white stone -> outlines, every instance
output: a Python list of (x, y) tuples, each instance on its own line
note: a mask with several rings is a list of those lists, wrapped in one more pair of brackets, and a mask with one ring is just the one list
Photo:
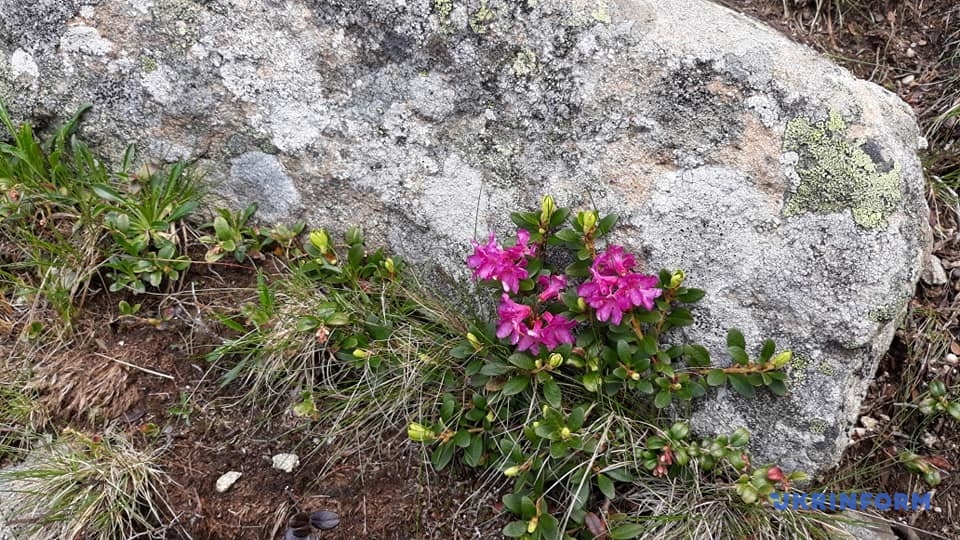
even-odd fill
[(101, 37), (100, 32), (95, 28), (81, 25), (68, 27), (64, 34), (61, 36), (60, 43), (61, 51), (66, 52), (82, 53), (97, 56), (102, 56), (112, 51), (114, 47), (113, 43)]
[(290, 473), (300, 465), (299, 457), (296, 454), (283, 453), (272, 456), (272, 462), (273, 468), (289, 473)]
[(225, 493), (242, 475), (242, 473), (235, 471), (230, 471), (223, 474), (217, 479), (215, 488), (218, 493)]
[(15, 79), (22, 75), (25, 75), (34, 78), (39, 77), (39, 69), (37, 64), (32, 56), (22, 49), (16, 49), (10, 57), (10, 68), (12, 77)]

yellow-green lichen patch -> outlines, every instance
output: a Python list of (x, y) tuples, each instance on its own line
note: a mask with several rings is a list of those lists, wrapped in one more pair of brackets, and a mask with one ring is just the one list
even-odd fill
[(595, 9), (591, 13), (592, 17), (599, 22), (604, 23), (611, 23), (611, 15), (609, 9), (608, 0), (597, 0)]
[(818, 434), (822, 434), (826, 431), (827, 423), (820, 419), (812, 419), (808, 425), (808, 429), (811, 433)]
[(156, 61), (152, 57), (145, 55), (140, 57), (141, 70), (142, 69), (144, 73), (151, 73), (157, 70), (158, 66)]
[(812, 361), (808, 358), (794, 355), (789, 365), (788, 369), (789, 383), (791, 387), (802, 386), (806, 381), (807, 371)]
[(452, 11), (453, 7), (453, 0), (434, 0), (434, 9), (438, 14), (441, 20), (446, 20), (449, 16)]
[(909, 296), (902, 294), (893, 301), (879, 306), (875, 308), (868, 313), (868, 319), (874, 322), (880, 323), (884, 323), (895, 320), (906, 311), (908, 301), (911, 300)]
[(846, 124), (838, 112), (832, 110), (827, 121), (813, 124), (804, 118), (797, 118), (788, 122), (784, 135), (784, 150), (799, 153), (797, 172), (801, 181), (796, 191), (784, 206), (784, 216), (791, 216), (806, 213), (830, 213), (850, 209), (855, 222), (865, 229), (886, 228), (888, 217), (901, 201), (900, 182), (900, 164), (895, 162), (890, 171), (880, 172), (875, 161), (856, 143), (845, 138)]
[(817, 366), (816, 370), (819, 373), (826, 376), (831, 376), (835, 375), (835, 368), (825, 361), (821, 361)]
[(495, 17), (495, 12), (487, 6), (486, 0), (481, 0), (480, 7), (471, 15), (469, 24), (471, 28), (475, 33), (480, 34), (485, 33), (488, 25), (492, 22)]
[(535, 71), (537, 67), (537, 56), (533, 51), (527, 50), (523, 50), (516, 55), (511, 69), (514, 75), (520, 77), (525, 76)]

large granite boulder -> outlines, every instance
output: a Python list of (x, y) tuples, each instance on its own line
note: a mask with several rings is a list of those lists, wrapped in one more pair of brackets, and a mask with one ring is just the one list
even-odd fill
[(118, 156), (130, 141), (156, 159), (196, 159), (216, 192), (233, 205), (257, 201), (266, 220), (301, 218), (336, 228), (356, 222), (414, 262), (464, 282), (467, 242), (493, 228), (506, 233), (506, 213), (552, 192), (562, 204), (591, 205), (623, 215), (618, 239), (644, 255), (649, 268), (684, 267), (691, 283), (709, 291), (688, 334), (719, 353), (727, 327), (740, 327), (755, 347), (766, 336), (795, 351), (788, 398), (745, 401), (723, 392), (698, 406), (694, 425), (703, 432), (749, 427), (759, 459), (815, 472), (837, 462), (871, 376), (912, 293), (928, 241), (927, 210), (917, 149), (921, 141), (910, 109), (892, 94), (855, 77), (806, 48), (720, 6), (696, 0), (0, 0), (0, 96), (18, 117), (43, 124), (60, 120), (86, 101), (95, 104), (82, 129), (106, 155)]

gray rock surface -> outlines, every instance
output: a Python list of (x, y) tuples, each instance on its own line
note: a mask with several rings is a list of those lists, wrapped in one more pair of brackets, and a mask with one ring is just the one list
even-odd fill
[(0, 0), (0, 96), (18, 117), (45, 125), (69, 115), (83, 101), (95, 104), (81, 130), (109, 155), (118, 156), (130, 141), (159, 157), (195, 159), (224, 200), (239, 202), (258, 199), (269, 218), (299, 218), (340, 229), (354, 222), (416, 264), (449, 278), (448, 294), (468, 277), (462, 263), (470, 240), (490, 229), (508, 232), (507, 213), (550, 192), (563, 204), (594, 205), (623, 215), (617, 239), (644, 255), (649, 267), (685, 267), (691, 283), (709, 290), (690, 335), (719, 353), (727, 327), (740, 327), (755, 348), (765, 336), (795, 351), (790, 398), (747, 401), (722, 393), (698, 408), (693, 423), (703, 432), (749, 427), (759, 459), (814, 472), (836, 463), (870, 378), (913, 291), (928, 239), (916, 124), (907, 104), (759, 24), (703, 0), (289, 0), (106, 0), (94, 1)]

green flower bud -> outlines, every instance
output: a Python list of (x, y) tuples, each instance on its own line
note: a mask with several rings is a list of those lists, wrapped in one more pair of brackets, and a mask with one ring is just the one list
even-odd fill
[(682, 270), (678, 270), (673, 273), (669, 285), (669, 287), (673, 289), (680, 287), (683, 282), (685, 278), (685, 274)]
[(490, 409), (485, 417), (485, 419), (489, 422), (493, 422), (495, 418), (494, 411)]
[(482, 345), (478, 338), (472, 333), (467, 333), (467, 339), (468, 341), (474, 349), (478, 351), (482, 349)]
[(552, 353), (549, 358), (549, 364), (552, 369), (560, 367), (563, 363), (564, 359), (559, 353)]
[(640, 374), (640, 373), (634, 371), (630, 373), (630, 378), (635, 381), (639, 381), (641, 377)]
[(309, 237), (310, 242), (321, 254), (325, 254), (330, 250), (329, 237), (324, 230), (315, 230), (310, 232)]
[(503, 471), (503, 475), (510, 477), (514, 477), (519, 475), (521, 471), (521, 466), (512, 466)]
[(552, 216), (556, 209), (555, 200), (550, 196), (548, 195), (543, 197), (541, 204), (541, 208), (540, 223), (543, 225), (548, 225)]
[(527, 527), (527, 534), (533, 534), (537, 529), (539, 520), (539, 516), (533, 516), (529, 521)]
[(590, 233), (594, 231), (598, 220), (598, 214), (594, 211), (587, 211), (579, 213), (578, 219), (583, 229), (584, 233)]
[(407, 433), (409, 439), (415, 442), (432, 442), (435, 438), (435, 433), (426, 427), (418, 423), (412, 423), (408, 426)]
[(392, 258), (387, 258), (384, 262), (384, 267), (387, 271), (388, 273), (393, 274), (395, 273), (396, 267), (395, 269), (395, 264)]
[(355, 358), (362, 359), (368, 358), (372, 354), (368, 351), (364, 349), (359, 348), (354, 350), (352, 354)]
[(568, 440), (571, 438), (572, 434), (571, 430), (568, 427), (564, 426), (561, 430), (560, 434), (562, 439), (564, 440)]
[(577, 307), (580, 312), (584, 311), (587, 309), (587, 305), (584, 298), (582, 297), (578, 297), (577, 302)]
[(792, 351), (786, 350), (788, 351), (783, 351), (776, 355), (772, 358), (771, 362), (774, 367), (778, 369), (783, 367), (792, 360)]

